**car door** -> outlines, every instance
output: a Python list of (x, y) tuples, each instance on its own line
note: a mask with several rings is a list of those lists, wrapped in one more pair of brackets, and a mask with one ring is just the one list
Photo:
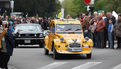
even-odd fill
[(50, 32), (48, 34), (48, 46), (49, 50), (51, 50), (52, 42), (52, 24), (50, 24), (50, 29), (49, 27)]
[(56, 25), (52, 24), (51, 29), (51, 33), (49, 35), (49, 49), (52, 49), (52, 44), (54, 40), (55, 30), (55, 26)]

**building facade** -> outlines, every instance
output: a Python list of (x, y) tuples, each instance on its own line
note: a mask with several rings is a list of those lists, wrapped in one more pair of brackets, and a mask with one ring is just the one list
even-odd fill
[(2, 15), (9, 14), (11, 10), (10, 9), (10, 0), (0, 0), (0, 15)]

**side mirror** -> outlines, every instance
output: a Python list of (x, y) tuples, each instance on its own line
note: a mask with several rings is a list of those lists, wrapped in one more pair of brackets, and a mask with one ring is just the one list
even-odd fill
[(49, 30), (49, 27), (46, 28)]
[(85, 37), (85, 40), (88, 41), (89, 39), (89, 37)]
[(89, 37), (85, 37), (85, 39), (84, 43), (88, 41), (89, 39)]
[(44, 36), (48, 35), (49, 32), (50, 34), (50, 30), (44, 30), (44, 33), (43, 31)]
[(48, 30), (47, 29), (47, 33), (50, 33), (52, 31)]

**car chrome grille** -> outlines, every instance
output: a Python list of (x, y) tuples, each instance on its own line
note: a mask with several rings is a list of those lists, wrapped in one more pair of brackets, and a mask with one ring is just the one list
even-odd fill
[(24, 37), (35, 37), (35, 34), (22, 34), (19, 36)]
[(81, 47), (81, 44), (79, 43), (72, 43), (68, 45), (71, 47)]

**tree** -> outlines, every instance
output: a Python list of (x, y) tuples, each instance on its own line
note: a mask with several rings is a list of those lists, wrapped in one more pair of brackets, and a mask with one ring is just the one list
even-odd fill
[(65, 16), (68, 14), (72, 15), (72, 17), (77, 17), (77, 15), (81, 12), (86, 13), (86, 9), (85, 6), (86, 6), (83, 1), (84, 0), (64, 0), (62, 4), (64, 9), (65, 9)]
[[(65, 9), (65, 16), (68, 14), (72, 15), (73, 17), (77, 17), (77, 16), (80, 12), (85, 13), (86, 13), (86, 7), (84, 6), (87, 6), (84, 2), (83, 0), (64, 0), (62, 4), (64, 9)], [(94, 11), (103, 10), (107, 12), (115, 11), (119, 13), (121, 12), (121, 0), (109, 0), (111, 1), (107, 0), (95, 0), (95, 4), (93, 5), (94, 7)]]
[(14, 0), (15, 2), (15, 10), (16, 12), (20, 12), (29, 13), (29, 16), (36, 16), (36, 14), (40, 15), (38, 16), (47, 17), (53, 16), (55, 12), (59, 9), (60, 9), (60, 2), (59, 4), (58, 0)]
[(120, 11), (121, 13), (121, 3), (120, 5), (121, 1), (121, 0), (109, 0), (111, 1), (107, 0), (96, 0), (95, 3), (95, 10), (105, 10), (106, 12), (111, 11), (115, 11), (119, 13)]

